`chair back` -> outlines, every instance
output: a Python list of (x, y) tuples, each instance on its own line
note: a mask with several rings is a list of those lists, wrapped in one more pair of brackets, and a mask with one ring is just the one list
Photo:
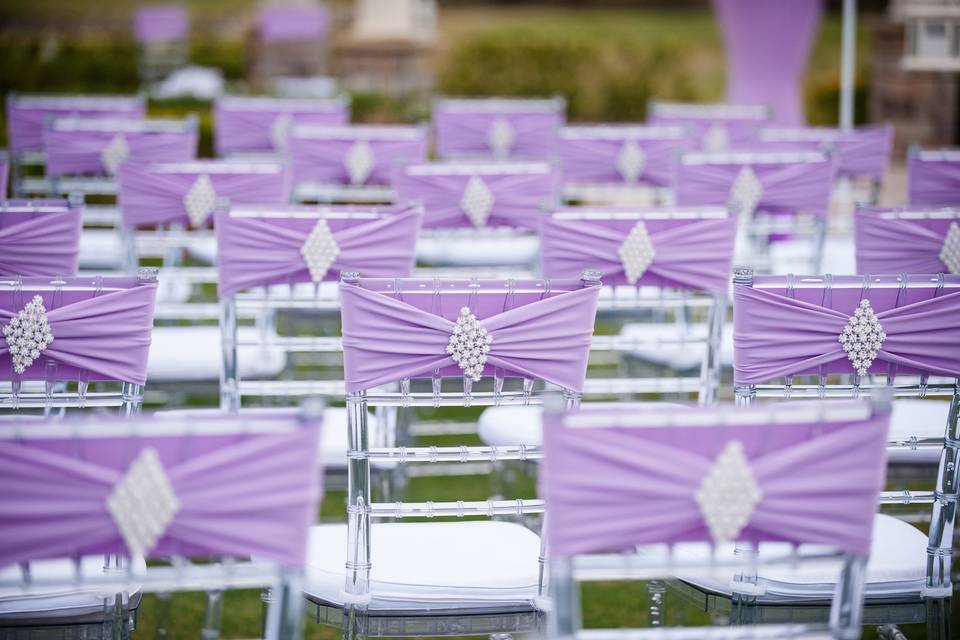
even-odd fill
[(424, 228), (458, 228), (509, 227), (536, 231), (547, 213), (558, 206), (560, 186), (560, 173), (551, 163), (538, 161), (528, 162), (465, 161), (415, 164), (399, 168), (394, 172), (393, 187), (398, 201), (414, 200), (424, 204)]
[(436, 152), (441, 159), (460, 157), (528, 158), (551, 159), (557, 154), (559, 142), (559, 132), (565, 121), (566, 102), (561, 98), (540, 99), (481, 98), (477, 99), (439, 99), (433, 103), (432, 120), (436, 137)]
[(0, 277), (23, 276), (74, 276), (77, 272), (83, 209), (63, 200), (0, 200)]
[(139, 7), (134, 15), (133, 22), (134, 35), (138, 43), (142, 45), (151, 45), (166, 44), (185, 41), (189, 38), (190, 23), (188, 10), (184, 7), (174, 4), (160, 5)]
[(672, 125), (685, 126), (692, 146), (710, 152), (717, 152), (739, 147), (752, 138), (756, 130), (768, 122), (771, 116), (770, 110), (767, 106), (757, 105), (674, 103), (652, 101), (648, 107), (648, 122), (655, 126)]
[(837, 178), (865, 178), (877, 183), (882, 182), (890, 161), (893, 139), (893, 127), (889, 124), (863, 126), (849, 131), (837, 128), (820, 127), (800, 128), (783, 128), (769, 127), (761, 129), (757, 132), (754, 144), (774, 150), (816, 150), (833, 151), (837, 158)]
[(854, 220), (857, 272), (862, 274), (879, 273), (945, 273), (960, 274), (960, 208), (909, 207), (900, 209), (882, 208), (861, 208), (856, 211)]
[(350, 123), (350, 102), (348, 97), (339, 97), (324, 99), (304, 99), (243, 96), (229, 96), (218, 99), (214, 105), (214, 134), (217, 155), (221, 156), (240, 153), (279, 153), (285, 151), (287, 135), (292, 124), (342, 126)]
[(909, 206), (928, 207), (951, 207), (960, 203), (960, 149), (927, 150), (911, 149), (908, 155), (908, 202)]
[(672, 173), (676, 154), (689, 149), (686, 129), (680, 126), (650, 126), (602, 124), (568, 126), (561, 128), (559, 150), (565, 183), (582, 184), (624, 184), (631, 185), (640, 183), (661, 187), (669, 186), (672, 182)]
[(262, 42), (303, 42), (322, 41), (327, 37), (331, 27), (331, 18), (329, 10), (325, 5), (319, 4), (298, 5), (294, 4), (266, 4), (261, 7), (257, 17), (257, 35)]
[(10, 170), (10, 157), (8, 152), (0, 150), (0, 199), (7, 197), (7, 192)]

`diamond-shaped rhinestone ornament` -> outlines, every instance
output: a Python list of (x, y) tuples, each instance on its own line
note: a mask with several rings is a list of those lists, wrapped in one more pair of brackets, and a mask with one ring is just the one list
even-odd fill
[(286, 149), (287, 135), (293, 120), (292, 114), (286, 113), (282, 113), (275, 118), (271, 125), (269, 135), (273, 148), (278, 151), (282, 151)]
[(752, 167), (744, 166), (740, 171), (731, 187), (729, 199), (730, 205), (734, 212), (741, 216), (748, 217), (753, 216), (763, 194), (763, 188)]
[(469, 180), (463, 194), (460, 204), (461, 209), (476, 227), (481, 227), (485, 225), (493, 208), (494, 200), (493, 193), (479, 176), (473, 175)]
[(708, 473), (703, 479), (695, 498), (715, 545), (735, 540), (742, 530), (748, 524), (756, 506), (762, 498), (762, 492), (755, 480), (741, 442), (730, 440), (716, 458)]
[(643, 221), (638, 221), (619, 248), (618, 253), (622, 263), (627, 280), (630, 284), (635, 284), (654, 260), (656, 253), (653, 245)]
[(512, 125), (505, 118), (497, 118), (491, 124), (488, 131), (488, 144), (494, 156), (503, 158), (509, 156), (512, 147), (515, 139), (515, 135)]
[(192, 227), (202, 227), (215, 209), (217, 196), (209, 176), (204, 174), (199, 176), (184, 196), (183, 202)]
[(954, 221), (949, 228), (939, 255), (940, 259), (952, 274), (960, 274), (960, 225)]
[(624, 181), (628, 183), (635, 183), (642, 174), (645, 168), (646, 162), (646, 156), (639, 144), (634, 140), (626, 140), (623, 145), (617, 158), (617, 168)]
[(101, 152), (101, 161), (104, 168), (110, 175), (116, 175), (122, 162), (126, 160), (129, 156), (130, 150), (127, 142), (125, 138), (122, 134), (116, 134)]
[(351, 183), (356, 185), (365, 183), (369, 177), (374, 167), (375, 161), (375, 157), (372, 149), (367, 141), (363, 140), (357, 140), (351, 147), (344, 158), (344, 165)]
[(152, 448), (145, 448), (133, 462), (125, 475), (115, 486), (106, 503), (106, 507), (132, 555), (145, 556), (153, 549), (179, 511), (181, 506), (156, 450)]
[(704, 136), (703, 143), (705, 151), (714, 152), (725, 151), (729, 145), (729, 138), (727, 128), (717, 122), (709, 127)]
[(310, 272), (313, 282), (321, 282), (341, 251), (325, 219), (319, 219), (302, 246), (300, 251)]
[(446, 348), (447, 352), (463, 371), (465, 376), (470, 378), (474, 381), (480, 381), (492, 343), (492, 337), (467, 306), (461, 308), (459, 316), (454, 326)]
[(23, 374), (54, 340), (48, 321), (45, 308), (41, 296), (37, 295), (3, 327), (3, 336), (10, 354), (14, 371), (18, 374)]
[(861, 300), (857, 309), (849, 319), (838, 339), (857, 373), (862, 376), (866, 375), (886, 338), (886, 335), (868, 300)]

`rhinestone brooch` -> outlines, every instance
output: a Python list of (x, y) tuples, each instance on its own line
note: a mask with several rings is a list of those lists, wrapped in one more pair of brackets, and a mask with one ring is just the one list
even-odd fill
[(649, 266), (654, 260), (656, 253), (653, 245), (643, 221), (638, 221), (619, 248), (618, 253), (624, 268), (625, 275), (630, 284), (635, 284), (640, 277), (644, 274)]
[(213, 213), (216, 207), (217, 194), (208, 175), (202, 173), (183, 197), (184, 206), (192, 226), (197, 227), (204, 225), (209, 216)]
[(753, 215), (761, 199), (763, 192), (762, 186), (754, 171), (748, 166), (744, 166), (738, 174), (731, 188), (729, 199), (732, 210), (743, 217), (749, 217)]
[(277, 116), (272, 123), (269, 134), (272, 146), (278, 151), (284, 151), (286, 148), (288, 132), (293, 122), (292, 114), (284, 113)]
[(351, 147), (344, 158), (344, 164), (351, 184), (356, 185), (364, 184), (370, 176), (375, 164), (375, 157), (372, 148), (366, 140), (358, 140)]
[(729, 145), (729, 138), (728, 133), (725, 127), (719, 123), (715, 123), (709, 128), (704, 137), (704, 148), (706, 151), (713, 152), (725, 151)]
[(467, 306), (461, 308), (459, 316), (453, 328), (453, 332), (448, 341), (446, 351), (463, 371), (465, 376), (469, 377), (474, 381), (480, 381), (487, 359), (487, 355), (491, 349), (492, 337)]
[(18, 374), (22, 374), (26, 371), (54, 340), (48, 321), (45, 308), (41, 296), (37, 295), (3, 327), (3, 336), (11, 356), (14, 371)]
[(320, 218), (302, 246), (300, 252), (310, 272), (312, 281), (317, 282), (322, 281), (331, 266), (339, 254), (340, 249), (326, 221)]
[(463, 193), (460, 204), (461, 209), (475, 226), (479, 228), (485, 225), (493, 208), (494, 200), (493, 194), (489, 188), (479, 176), (473, 175), (469, 180)]
[(887, 336), (874, 312), (869, 301), (864, 299), (860, 303), (855, 312), (849, 319), (838, 339), (857, 373), (862, 376), (866, 375)]
[(116, 175), (122, 162), (128, 158), (130, 151), (129, 146), (125, 138), (122, 134), (116, 134), (104, 148), (101, 153), (101, 161), (108, 174), (112, 175)]
[(939, 254), (939, 258), (946, 266), (950, 273), (955, 274), (960, 274), (960, 226), (957, 222), (952, 222), (947, 233), (941, 250)]
[(646, 157), (640, 145), (634, 140), (627, 140), (624, 143), (617, 157), (617, 168), (624, 181), (631, 184), (636, 182), (643, 172), (646, 165)]
[(502, 118), (497, 118), (492, 122), (488, 131), (488, 143), (494, 156), (503, 158), (509, 155), (514, 142), (515, 137), (513, 128), (507, 120)]
[(762, 492), (755, 480), (741, 442), (730, 440), (718, 455), (695, 495), (695, 499), (715, 544), (735, 541), (742, 530), (749, 523), (756, 506), (762, 498)]
[(153, 549), (179, 511), (181, 506), (156, 450), (152, 448), (144, 448), (132, 464), (123, 478), (117, 483), (106, 504), (114, 522), (132, 555), (145, 556)]

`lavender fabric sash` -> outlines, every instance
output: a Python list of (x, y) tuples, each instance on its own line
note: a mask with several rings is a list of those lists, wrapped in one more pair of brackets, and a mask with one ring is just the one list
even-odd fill
[(616, 126), (566, 126), (561, 130), (559, 150), (565, 182), (579, 184), (628, 183), (643, 183), (658, 186), (667, 186), (671, 184), (675, 155), (690, 148), (690, 141), (679, 127), (667, 127), (658, 133), (658, 127)]
[(7, 191), (10, 165), (8, 156), (5, 154), (0, 154), (0, 199), (7, 197)]
[[(438, 370), (447, 375), (463, 373), (445, 351), (460, 309), (466, 303), (492, 338), (486, 364), (486, 373), (498, 368), (516, 375), (537, 378), (576, 391), (582, 391), (600, 286), (593, 286), (565, 291), (503, 311), (504, 298), (484, 303), (484, 294), (476, 294), (471, 302), (466, 293), (461, 300), (449, 300), (440, 307), (441, 315), (419, 308), (396, 297), (365, 288), (361, 285), (341, 283), (344, 364), (346, 388), (350, 392), (362, 390), (405, 378), (429, 375)], [(492, 288), (504, 290), (504, 283), (487, 281)]]
[(126, 131), (59, 130), (47, 127), (44, 132), (44, 149), (46, 153), (46, 175), (53, 177), (74, 174), (108, 175), (103, 156), (104, 151), (117, 137), (122, 138), (128, 150), (125, 160), (144, 162), (180, 162), (195, 159), (198, 136), (195, 127), (181, 131)]
[[(82, 226), (82, 209), (68, 207), (64, 201), (52, 201), (50, 207), (40, 211), (16, 212), (7, 211), (0, 213), (0, 276), (75, 276), (78, 267), (79, 243)], [(19, 201), (5, 201), (4, 206), (15, 207)], [(21, 201), (26, 205), (31, 201)]]
[(733, 117), (723, 118), (713, 117), (708, 115), (700, 116), (659, 113), (653, 111), (649, 120), (650, 124), (658, 126), (682, 126), (687, 130), (688, 143), (691, 147), (708, 151), (722, 151), (733, 148), (742, 148), (748, 145), (755, 137), (757, 129), (763, 126), (767, 120), (753, 117), (737, 118)]
[[(105, 291), (98, 294), (91, 290), (70, 290), (71, 285), (91, 286), (93, 280), (87, 279), (67, 279), (62, 292), (31, 289), (31, 281), (25, 280), (22, 291), (0, 291), (0, 326), (4, 326), (37, 294), (43, 298), (46, 314), (54, 340), (19, 378), (26, 380), (46, 380), (48, 375), (45, 370), (47, 359), (57, 363), (56, 380), (66, 380), (84, 378), (94, 380), (117, 380), (138, 384), (146, 383), (146, 366), (151, 340), (157, 283), (139, 283), (133, 278), (106, 278), (102, 280)], [(0, 380), (16, 379), (7, 342), (0, 339)]]
[[(734, 383), (739, 386), (766, 382), (786, 376), (817, 373), (821, 366), (828, 372), (853, 373), (853, 368), (838, 339), (860, 300), (860, 289), (832, 289), (832, 308), (789, 297), (777, 292), (739, 285), (734, 287)], [(886, 336), (869, 371), (888, 373), (893, 366), (905, 373), (916, 372), (953, 377), (960, 376), (960, 291), (896, 306), (896, 301), (889, 299), (892, 290), (869, 290), (868, 297)]]
[(881, 182), (889, 164), (893, 139), (893, 127), (889, 124), (865, 126), (849, 131), (832, 128), (768, 129), (758, 132), (756, 140), (750, 143), (754, 148), (758, 145), (777, 150), (789, 149), (806, 150), (831, 150), (835, 153), (838, 177), (856, 178), (862, 177)]
[[(677, 288), (689, 290), (722, 293), (726, 291), (732, 262), (736, 233), (736, 219), (732, 216), (721, 219), (678, 219), (672, 220), (650, 219), (643, 222), (655, 255), (635, 284)], [(600, 271), (604, 284), (625, 284), (628, 280), (618, 251), (639, 221), (635, 219), (606, 219), (572, 220), (553, 217), (545, 219), (541, 228), (541, 251), (544, 276), (552, 278), (573, 278), (587, 269)]]
[[(243, 558), (251, 556), (291, 566), (302, 566), (306, 555), (307, 535), (321, 492), (318, 468), (319, 428), (302, 428), (271, 433), (114, 436), (73, 439), (59, 437), (0, 440), (0, 484), (5, 487), (0, 497), (0, 566), (36, 560), (108, 553), (132, 555), (106, 502), (145, 449), (154, 450), (180, 506), (148, 555), (152, 557), (186, 556), (191, 557), (228, 556)], [(43, 430), (49, 426), (30, 424), (29, 429)], [(151, 508), (148, 504), (136, 503), (139, 509)], [(205, 421), (197, 419), (198, 431)]]
[[(312, 281), (311, 272), (301, 251), (321, 217), (309, 218), (298, 217), (280, 218), (233, 217), (228, 213), (218, 213), (215, 226), (218, 246), (219, 295), (229, 295), (251, 287)], [(384, 214), (372, 219), (341, 217), (329, 217), (324, 220), (339, 250), (322, 279), (331, 280), (338, 278), (341, 271), (356, 271), (369, 277), (407, 277), (412, 272), (415, 262), (415, 245), (422, 215), (421, 207), (408, 207), (395, 213)]]
[(742, 169), (749, 166), (763, 188), (755, 211), (777, 214), (805, 213), (823, 217), (828, 214), (836, 166), (831, 159), (819, 161), (744, 163), (739, 162), (693, 163), (681, 160), (678, 167), (675, 186), (676, 204), (680, 206), (725, 205), (731, 201), (731, 190)]
[(140, 7), (134, 15), (134, 32), (137, 41), (142, 44), (158, 44), (182, 41), (186, 40), (189, 34), (189, 15), (186, 8), (175, 4)]
[(276, 4), (263, 6), (258, 17), (258, 34), (264, 42), (303, 41), (320, 40), (325, 37), (329, 29), (329, 13), (326, 7), (320, 4), (304, 5), (291, 5)]
[(908, 201), (911, 206), (955, 206), (960, 204), (960, 151), (955, 151), (938, 158), (925, 158), (927, 152), (911, 153), (908, 158)]
[[(522, 100), (508, 100), (509, 107), (502, 109), (493, 108), (498, 99), (493, 98), (486, 107), (481, 99), (476, 107), (464, 106), (462, 101), (457, 100), (436, 102), (433, 109), (432, 120), (435, 130), (437, 155), (441, 158), (461, 156), (490, 156), (547, 159), (557, 155), (559, 143), (559, 131), (565, 120), (562, 102), (549, 103), (543, 100), (533, 100), (529, 108), (524, 108)], [(496, 141), (495, 126), (504, 128), (505, 143), (502, 148), (505, 152), (498, 152)]]
[(960, 219), (935, 218), (895, 218), (883, 214), (896, 213), (895, 209), (857, 209), (854, 220), (857, 272), (862, 274), (879, 273), (951, 273), (950, 269), (940, 258), (951, 224), (960, 224)]
[(479, 178), (490, 197), (490, 207), (484, 224), (475, 226), (502, 226), (537, 230), (546, 212), (556, 207), (559, 198), (560, 174), (548, 163), (534, 163), (514, 171), (507, 165), (488, 164), (478, 165), (475, 171), (464, 169), (467, 165), (451, 164), (413, 165), (397, 170), (394, 174), (393, 187), (398, 201), (414, 200), (423, 204), (425, 212), (424, 228), (472, 227), (476, 225), (464, 210), (464, 201), (472, 180)]
[[(760, 496), (736, 540), (754, 543), (769, 541), (820, 544), (864, 556), (869, 553), (878, 494), (884, 484), (888, 415), (858, 421), (773, 424), (737, 423), (736, 416), (728, 416), (729, 426), (617, 427), (613, 411), (609, 426), (575, 428), (565, 425), (562, 415), (545, 415), (544, 452), (540, 483), (550, 516), (547, 535), (550, 556), (564, 556), (594, 552), (632, 550), (636, 545), (714, 541), (696, 498), (721, 452), (731, 445), (741, 448)], [(738, 495), (727, 492), (714, 500), (736, 500)], [(599, 417), (600, 411), (584, 409), (578, 415)]]
[(6, 104), (9, 147), (12, 153), (42, 150), (44, 126), (48, 119), (55, 117), (142, 118), (146, 116), (146, 102), (141, 96), (92, 96), (88, 95), (56, 96), (9, 96)]
[(227, 197), (232, 205), (245, 204), (282, 205), (289, 200), (289, 179), (286, 170), (279, 164), (260, 164), (260, 170), (230, 171), (231, 164), (217, 161), (200, 161), (185, 164), (182, 169), (169, 165), (152, 165), (127, 162), (120, 168), (118, 201), (124, 225), (128, 227), (149, 226), (182, 222), (190, 225), (190, 218), (184, 199), (201, 176), (207, 176), (217, 197)]
[(340, 99), (299, 100), (272, 98), (246, 97), (242, 98), (222, 98), (214, 104), (214, 135), (217, 154), (283, 151), (286, 137), (286, 129), (295, 124), (324, 125), (336, 126), (347, 125), (350, 119), (349, 102)]
[[(371, 166), (360, 184), (384, 185), (389, 184), (393, 166), (426, 161), (427, 155), (427, 143), (426, 130), (420, 127), (376, 126), (359, 126), (355, 127), (331, 128), (328, 134), (312, 134), (308, 137), (297, 134), (295, 128), (288, 140), (288, 154), (294, 186), (305, 182), (315, 182), (333, 184), (351, 184), (348, 155), (361, 141), (369, 147)], [(403, 135), (396, 135), (386, 130), (404, 130)]]

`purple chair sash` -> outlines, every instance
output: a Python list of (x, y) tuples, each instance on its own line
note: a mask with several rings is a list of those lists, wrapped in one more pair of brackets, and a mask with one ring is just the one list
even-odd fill
[(0, 276), (75, 276), (78, 267), (79, 243), (82, 226), (82, 209), (69, 207), (65, 201), (33, 201), (11, 200), (0, 203)]
[(572, 184), (636, 183), (640, 182), (657, 186), (667, 186), (671, 184), (675, 156), (678, 152), (688, 150), (690, 146), (685, 130), (681, 127), (657, 127), (610, 125), (565, 126), (560, 132), (559, 154), (562, 162), (564, 181)]
[[(954, 377), (960, 376), (960, 291), (956, 290), (960, 277), (945, 276), (952, 287), (947, 293), (932, 287), (912, 288), (898, 301), (899, 288), (842, 288), (835, 285), (842, 277), (834, 277), (834, 286), (830, 289), (805, 286), (794, 290), (794, 298), (788, 295), (788, 277), (764, 276), (763, 280), (783, 287), (776, 290), (740, 285), (734, 286), (734, 382), (738, 386), (767, 382), (785, 376), (815, 374), (822, 370), (828, 373), (853, 373), (853, 367), (838, 339), (862, 298), (869, 301), (886, 336), (869, 371), (873, 373), (922, 373)], [(857, 276), (853, 281), (862, 282)]]
[[(345, 381), (348, 392), (359, 391), (404, 378), (430, 375), (437, 371), (445, 375), (463, 375), (446, 350), (461, 307), (468, 306), (492, 338), (484, 372), (488, 373), (495, 368), (517, 375), (536, 378), (576, 391), (582, 391), (600, 286), (585, 286), (579, 281), (552, 281), (549, 294), (543, 290), (531, 295), (509, 292), (506, 281), (481, 281), (481, 288), (495, 292), (470, 294), (466, 285), (462, 296), (448, 292), (442, 295), (432, 294), (434, 285), (439, 292), (449, 288), (453, 282), (407, 281), (412, 294), (390, 292), (396, 279), (375, 280), (361, 279), (358, 284), (341, 282), (342, 317)], [(368, 287), (383, 287), (385, 291), (375, 291)], [(519, 289), (524, 283), (514, 283)]]
[(258, 17), (258, 33), (261, 39), (266, 42), (285, 41), (301, 41), (322, 40), (328, 34), (330, 17), (326, 6), (320, 4), (300, 5), (273, 4), (264, 6), (261, 10)]
[(692, 145), (713, 152), (742, 147), (754, 138), (757, 130), (770, 120), (769, 108), (759, 105), (701, 104), (691, 103), (670, 103), (652, 102), (648, 116), (649, 124), (659, 126), (682, 126), (687, 129)]
[(322, 279), (329, 280), (338, 279), (341, 271), (355, 271), (375, 277), (405, 277), (410, 275), (415, 264), (415, 245), (423, 210), (418, 205), (401, 208), (358, 208), (338, 207), (304, 210), (316, 214), (311, 216), (296, 216), (292, 211), (289, 217), (238, 217), (227, 212), (218, 213), (215, 226), (218, 246), (219, 294), (224, 296), (257, 286), (315, 281), (302, 250), (321, 219), (337, 245), (337, 251)]
[(134, 32), (137, 41), (142, 44), (156, 44), (177, 42), (187, 40), (189, 33), (189, 15), (186, 8), (178, 5), (158, 5), (139, 8), (134, 15)]
[(46, 153), (46, 173), (51, 177), (74, 174), (110, 175), (110, 168), (103, 155), (110, 145), (126, 146), (126, 154), (121, 158), (125, 161), (154, 162), (180, 162), (195, 159), (198, 137), (197, 128), (181, 121), (117, 120), (106, 121), (101, 125), (92, 119), (78, 120), (58, 120), (44, 130), (44, 149)]
[(0, 152), (0, 199), (7, 197), (7, 191), (10, 165), (9, 160), (9, 156), (5, 153)]
[(81, 95), (46, 96), (41, 95), (9, 96), (6, 104), (7, 114), (7, 127), (10, 151), (15, 154), (30, 151), (39, 151), (43, 149), (43, 138), (44, 126), (48, 119), (54, 117), (71, 117), (142, 118), (146, 116), (146, 108), (145, 99), (141, 96), (103, 96)]
[(217, 100), (214, 106), (214, 133), (217, 154), (284, 151), (289, 127), (294, 124), (340, 126), (348, 125), (350, 117), (349, 101), (341, 98), (321, 99), (289, 99), (265, 97), (226, 97)]
[(910, 153), (908, 157), (908, 201), (911, 206), (951, 206), (960, 205), (960, 150), (945, 150), (943, 151), (920, 151)]
[[(871, 208), (857, 209), (854, 219), (854, 234), (856, 249), (857, 272), (865, 274), (874, 273), (960, 273), (960, 228), (951, 233), (951, 227), (960, 227), (960, 214), (937, 216), (937, 209), (920, 210), (914, 209), (906, 210)], [(952, 268), (942, 259), (949, 250), (953, 252)]]
[(726, 205), (731, 202), (731, 191), (743, 169), (749, 166), (759, 182), (762, 189), (755, 211), (776, 214), (806, 213), (822, 217), (828, 214), (835, 173), (835, 162), (823, 154), (798, 152), (802, 158), (794, 159), (794, 154), (778, 154), (774, 152), (735, 152), (723, 154), (684, 154), (678, 166), (675, 185), (676, 203), (680, 206)]
[(124, 163), (120, 170), (118, 199), (124, 226), (131, 227), (161, 225), (179, 222), (190, 224), (191, 220), (186, 208), (185, 197), (203, 175), (207, 177), (217, 197), (227, 197), (231, 204), (249, 204), (282, 205), (289, 201), (289, 177), (282, 164), (270, 162), (245, 163), (204, 160), (177, 164), (152, 164)]
[[(394, 175), (393, 186), (397, 199), (401, 201), (415, 200), (423, 203), (425, 212), (424, 228), (438, 228), (485, 226), (504, 226), (537, 230), (546, 212), (555, 208), (559, 201), (560, 174), (553, 165), (545, 162), (473, 163), (448, 162), (411, 165), (398, 169)], [(485, 221), (479, 224), (468, 215), (465, 202), (472, 191), (478, 191), (490, 199)]]
[[(697, 500), (722, 452), (741, 451), (759, 496), (735, 540), (747, 542), (779, 542), (819, 544), (863, 556), (869, 553), (878, 494), (884, 485), (889, 414), (848, 420), (800, 422), (785, 414), (775, 423), (760, 424), (753, 414), (771, 411), (767, 408), (726, 410), (721, 427), (717, 409), (675, 410), (712, 423), (671, 426), (669, 410), (650, 411), (663, 420), (662, 426), (619, 426), (636, 416), (638, 411), (584, 409), (567, 415), (546, 414), (544, 424), (544, 456), (539, 483), (550, 515), (548, 526), (548, 549), (551, 556), (632, 550), (636, 545), (716, 541)], [(747, 492), (726, 493), (714, 499), (733, 501)], [(597, 427), (573, 426), (588, 418)]]
[[(96, 422), (76, 420), (56, 424), (28, 424), (29, 432), (58, 431), (46, 437), (10, 437), (10, 427), (4, 427), (0, 439), (0, 482), (5, 487), (0, 498), (0, 566), (50, 558), (76, 558), (84, 555), (112, 553), (132, 555), (107, 501), (145, 451), (154, 452), (179, 506), (152, 549), (145, 550), (149, 557), (206, 557), (212, 556), (255, 557), (293, 567), (304, 566), (309, 525), (314, 521), (322, 474), (318, 472), (319, 427), (282, 428), (293, 420), (270, 419), (281, 428), (243, 433), (204, 433), (204, 424), (225, 420), (194, 418), (196, 434), (163, 434), (164, 420), (140, 420), (136, 436), (124, 425), (99, 418)], [(63, 429), (70, 424), (81, 433), (86, 428), (108, 432), (102, 436), (70, 437)], [(134, 509), (150, 509), (155, 503), (134, 501)]]
[[(541, 252), (544, 276), (551, 278), (573, 278), (587, 269), (600, 271), (604, 284), (625, 284), (648, 285), (718, 293), (726, 292), (732, 263), (736, 234), (736, 217), (728, 216), (718, 219), (677, 218), (665, 219), (661, 216), (630, 218), (616, 217), (613, 210), (608, 218), (566, 219), (561, 210), (557, 215), (545, 219), (541, 228)], [(621, 247), (637, 226), (641, 224), (654, 252), (653, 259), (632, 283), (625, 272), (625, 265), (619, 254)]]
[[(396, 165), (426, 161), (427, 154), (427, 129), (417, 126), (365, 125), (361, 126), (327, 127), (297, 126), (292, 128), (288, 140), (288, 153), (294, 186), (305, 182), (315, 182), (331, 184), (364, 184), (389, 185), (392, 168)], [(348, 165), (351, 160), (351, 154), (368, 157), (370, 169), (357, 173), (364, 179), (352, 180)]]
[[(48, 359), (56, 364), (56, 380), (87, 379), (117, 380), (138, 384), (146, 383), (146, 366), (151, 340), (157, 282), (144, 283), (132, 278), (103, 278), (99, 280), (74, 278), (66, 279), (62, 291), (52, 290), (49, 279), (24, 279), (21, 290), (0, 290), (0, 326), (6, 325), (36, 295), (41, 296), (54, 340), (21, 376), (15, 375), (7, 341), (0, 339), (0, 380), (48, 380), (50, 374), (45, 369)], [(75, 290), (73, 286), (83, 286), (89, 289)], [(99, 283), (103, 291), (92, 289)], [(45, 285), (44, 289), (33, 288)]]
[(488, 98), (484, 99), (449, 99), (435, 101), (431, 118), (435, 129), (437, 154), (441, 159), (462, 156), (483, 156), (549, 159), (556, 155), (559, 143), (559, 131), (565, 121), (565, 102), (560, 99), (515, 99)]
[(878, 182), (882, 181), (889, 163), (893, 139), (893, 127), (888, 124), (861, 127), (850, 131), (834, 128), (802, 128), (792, 129), (766, 128), (759, 131), (753, 145), (759, 145), (778, 150), (788, 149), (807, 150), (832, 150), (836, 156), (838, 177), (856, 178), (864, 177)]

